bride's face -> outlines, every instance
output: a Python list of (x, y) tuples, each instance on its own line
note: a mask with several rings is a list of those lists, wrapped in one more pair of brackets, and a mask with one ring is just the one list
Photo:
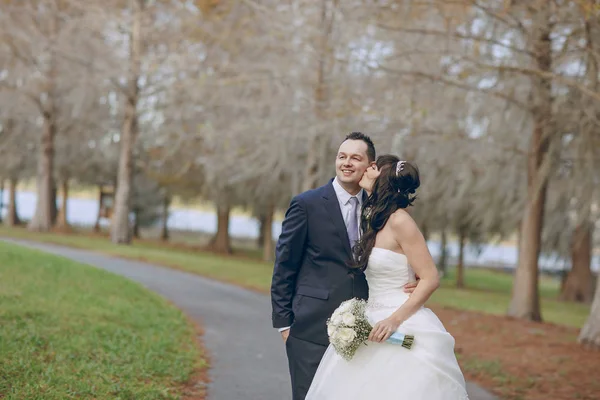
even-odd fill
[(377, 178), (380, 174), (380, 172), (375, 164), (373, 164), (367, 168), (362, 178), (359, 183), (360, 187), (364, 189), (369, 192), (371, 192), (374, 183)]

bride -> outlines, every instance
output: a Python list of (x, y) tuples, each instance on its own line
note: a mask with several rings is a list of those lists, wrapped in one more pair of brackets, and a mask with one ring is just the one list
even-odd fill
[[(374, 327), (369, 337), (369, 344), (358, 349), (351, 361), (345, 361), (329, 346), (319, 366), (305, 400), (368, 400), (372, 399), (425, 400), (468, 400), (464, 379), (454, 353), (454, 340), (434, 313), (423, 306), (439, 285), (438, 273), (423, 236), (406, 209), (416, 199), (413, 195), (420, 184), (418, 171), (415, 166), (392, 155), (378, 157), (376, 164), (365, 172), (360, 184), (369, 194), (363, 213), (363, 235), (354, 249), (357, 267), (364, 270), (369, 286), (369, 303), (367, 307), (367, 316)], [(408, 350), (399, 345), (384, 343), (395, 331), (415, 336), (413, 348)], [(415, 279), (415, 273), (421, 278), (413, 293), (409, 295), (403, 292), (403, 285)]]

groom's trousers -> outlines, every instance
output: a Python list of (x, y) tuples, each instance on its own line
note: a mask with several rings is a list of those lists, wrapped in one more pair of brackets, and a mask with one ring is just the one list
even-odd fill
[(286, 342), (286, 349), (289, 365), (292, 386), (293, 400), (304, 400), (309, 389), (320, 362), (328, 346), (326, 346), (302, 340), (294, 337), (290, 335)]

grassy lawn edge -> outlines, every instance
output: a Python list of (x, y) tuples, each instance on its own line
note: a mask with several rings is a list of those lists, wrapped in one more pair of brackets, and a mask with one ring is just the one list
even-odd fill
[[(143, 394), (149, 384), (148, 398), (159, 399), (205, 400), (208, 380), (209, 356), (201, 340), (204, 332), (200, 324), (167, 299), (136, 282), (99, 268), (17, 244), (0, 241), (0, 277), (0, 296), (3, 306), (0, 312), (3, 354), (0, 364), (0, 398), (32, 400), (74, 398), (89, 395), (95, 398), (113, 398), (102, 385), (112, 385), (119, 398), (128, 399)], [(125, 380), (120, 383), (117, 377), (122, 375)]]

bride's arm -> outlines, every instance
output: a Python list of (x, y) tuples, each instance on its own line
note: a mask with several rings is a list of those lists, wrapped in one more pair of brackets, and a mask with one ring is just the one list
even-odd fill
[(410, 265), (415, 272), (420, 278), (414, 291), (406, 302), (388, 318), (376, 324), (368, 339), (376, 341), (385, 341), (400, 325), (425, 304), (432, 294), (439, 286), (439, 276), (433, 259), (427, 247), (425, 239), (410, 215), (404, 211), (400, 211), (391, 216), (389, 222), (398, 243), (406, 255)]

